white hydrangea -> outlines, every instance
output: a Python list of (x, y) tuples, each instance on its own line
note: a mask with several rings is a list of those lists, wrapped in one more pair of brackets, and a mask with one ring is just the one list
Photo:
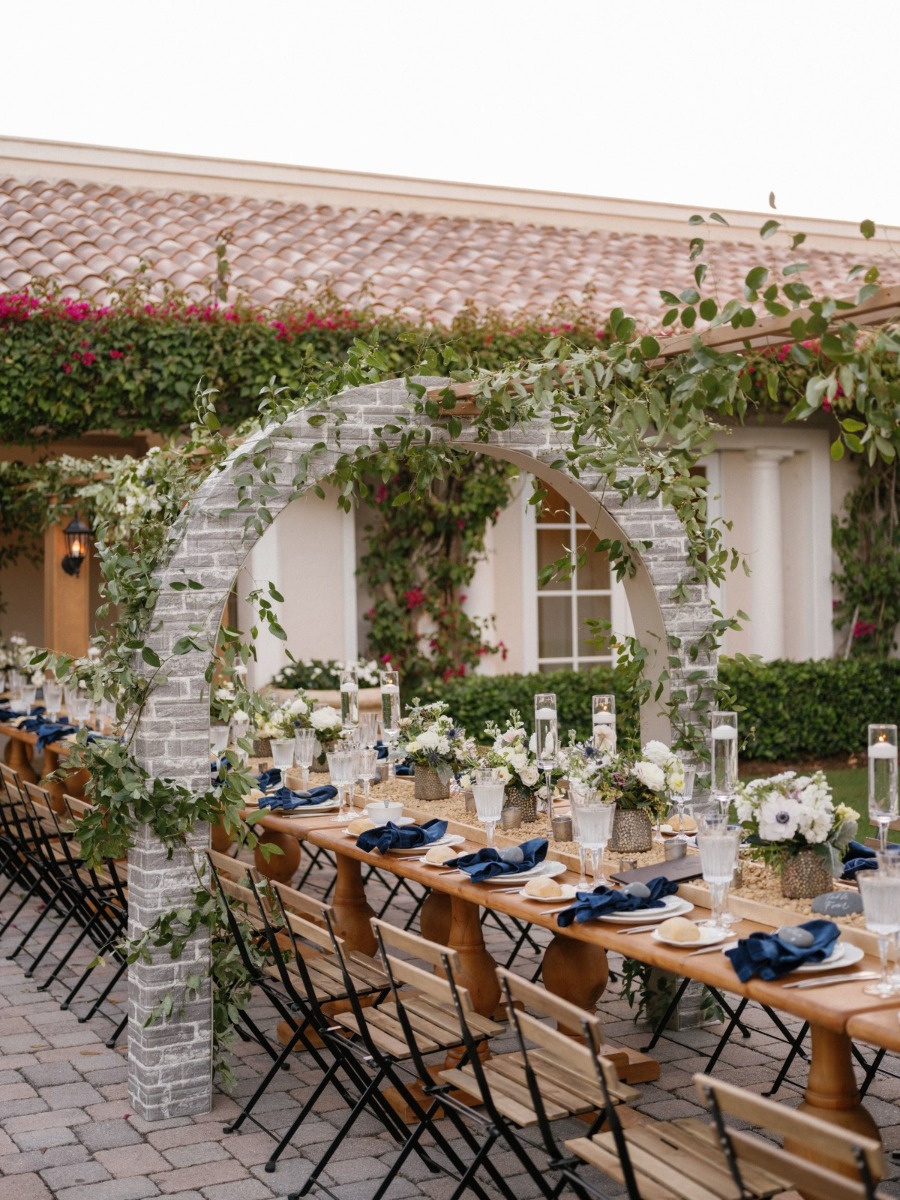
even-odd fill
[(425, 751), (432, 750), (438, 750), (441, 738), (438, 733), (433, 730), (427, 729), (420, 733), (416, 740), (418, 749)]
[(287, 709), (288, 714), (292, 716), (305, 715), (309, 712), (309, 706), (306, 700), (302, 697), (298, 696), (288, 704)]

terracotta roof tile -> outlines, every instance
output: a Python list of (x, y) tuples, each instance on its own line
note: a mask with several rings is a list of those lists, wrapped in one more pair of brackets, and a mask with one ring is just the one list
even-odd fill
[[(103, 295), (105, 275), (118, 279), (150, 261), (150, 279), (170, 281), (197, 294), (215, 274), (215, 240), (226, 228), (233, 231), (228, 253), (234, 284), (265, 303), (303, 286), (330, 281), (339, 298), (352, 303), (364, 288), (374, 304), (451, 319), (467, 301), (513, 313), (524, 307), (545, 309), (564, 293), (578, 303), (590, 289), (600, 312), (620, 303), (643, 321), (657, 324), (664, 308), (657, 292), (662, 285), (678, 291), (691, 283), (691, 266), (687, 259), (688, 231), (680, 238), (460, 217), (298, 204), (263, 198), (212, 197), (197, 193), (12, 178), (0, 181), (0, 289), (21, 289), (30, 277), (57, 278), (64, 288), (80, 285), (94, 295)], [(760, 258), (760, 246), (724, 242), (715, 249), (715, 271), (721, 294), (739, 294), (748, 265)], [(818, 285), (847, 294), (846, 273), (853, 260), (850, 255), (810, 250), (810, 278)]]

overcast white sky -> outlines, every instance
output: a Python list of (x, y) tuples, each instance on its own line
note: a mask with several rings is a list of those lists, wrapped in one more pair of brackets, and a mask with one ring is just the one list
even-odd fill
[(141, 0), (45, 0), (40, 4), (3, 5), (3, 134), (19, 136), (683, 203), (707, 208), (766, 210), (770, 190), (781, 213), (900, 224), (897, 94), (900, 12), (897, 0), (693, 0), (443, 0)]

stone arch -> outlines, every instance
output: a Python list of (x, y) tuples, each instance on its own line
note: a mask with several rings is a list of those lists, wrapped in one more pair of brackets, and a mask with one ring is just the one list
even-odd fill
[[(711, 612), (704, 588), (689, 586), (687, 603), (676, 603), (669, 593), (685, 572), (687, 538), (678, 517), (658, 499), (622, 501), (598, 471), (574, 477), (550, 465), (560, 458), (561, 440), (549, 420), (535, 419), (524, 427), (492, 433), (487, 442), (478, 442), (474, 425), (465, 423), (459, 437), (451, 438), (442, 422), (411, 415), (411, 398), (402, 379), (344, 392), (338, 403), (345, 416), (336, 441), (334, 417), (319, 427), (310, 424), (308, 411), (297, 411), (283, 426), (254, 435), (201, 484), (173, 531), (174, 553), (161, 574), (153, 631), (147, 641), (166, 662), (177, 640), (201, 627), (213, 636), (235, 579), (258, 535), (245, 534), (243, 513), (226, 512), (237, 504), (236, 460), (264, 438), (271, 440), (264, 454), (278, 475), (278, 494), (267, 503), (274, 517), (292, 500), (295, 464), (314, 444), (324, 442), (327, 449), (313, 457), (308, 487), (330, 474), (341, 455), (378, 447), (375, 429), (397, 417), (429, 429), (431, 436), (456, 448), (509, 460), (552, 484), (602, 536), (618, 537), (633, 545), (636, 570), (625, 586), (638, 633), (660, 664), (669, 656), (670, 638), (685, 639), (709, 626)], [(211, 1000), (209, 988), (172, 1018), (145, 1027), (146, 1018), (163, 997), (209, 961), (209, 946), (197, 938), (175, 962), (163, 951), (150, 963), (135, 963), (129, 970), (129, 1070), (131, 1101), (137, 1114), (152, 1120), (207, 1111), (211, 1101)], [(151, 775), (166, 777), (194, 791), (207, 787), (208, 721), (207, 654), (195, 651), (168, 662), (165, 681), (152, 692), (141, 715), (134, 748), (139, 762)], [(132, 936), (148, 929), (159, 915), (189, 901), (197, 885), (190, 852), (169, 859), (150, 829), (141, 828), (130, 856), (130, 915)], [(711, 660), (704, 664), (669, 666), (670, 684), (684, 693), (686, 711), (697, 697), (697, 674), (711, 675), (715, 668)], [(669, 737), (668, 721), (655, 709), (642, 714), (643, 735)], [(170, 584), (190, 579), (202, 584), (202, 590), (172, 590)], [(192, 850), (206, 849), (208, 829), (195, 832)]]

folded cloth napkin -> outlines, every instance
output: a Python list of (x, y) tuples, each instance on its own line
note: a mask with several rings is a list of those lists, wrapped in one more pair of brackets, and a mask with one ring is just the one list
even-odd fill
[(7, 722), (23, 714), (18, 713), (11, 708), (4, 706), (0, 706), (0, 722)]
[(565, 927), (575, 922), (582, 923), (593, 918), (618, 913), (624, 913), (647, 909), (658, 909), (663, 907), (664, 898), (677, 892), (677, 883), (660, 876), (648, 881), (646, 885), (651, 896), (644, 898), (602, 885), (591, 892), (576, 892), (576, 902), (557, 916), (558, 925)]
[[(859, 870), (872, 870), (877, 869), (878, 865), (876, 858), (877, 851), (854, 840), (849, 843), (843, 858), (843, 870), (841, 880), (852, 880)], [(900, 851), (900, 845), (893, 844), (888, 847), (889, 851)]]
[(48, 744), (59, 740), (77, 731), (77, 726), (61, 723), (49, 723), (41, 722), (32, 731), (37, 733), (37, 749), (42, 752)]
[(377, 752), (377, 756), (378, 760), (387, 759), (389, 752), (388, 747), (380, 738), (376, 743), (375, 748)]
[(280, 788), (261, 797), (258, 802), (258, 808), (278, 808), (287, 812), (300, 808), (317, 806), (330, 800), (337, 795), (337, 789), (330, 785), (323, 785), (308, 791), (295, 792), (286, 787)]
[(276, 768), (272, 768), (261, 773), (257, 778), (258, 785), (263, 791), (267, 791), (282, 784), (282, 773), (280, 769)]
[(497, 850), (489, 846), (474, 853), (463, 855), (445, 865), (460, 869), (469, 875), (472, 881), (479, 882), (501, 875), (516, 874), (532, 869), (546, 857), (548, 846), (547, 840), (542, 838), (533, 838), (519, 845)]
[(390, 822), (383, 826), (367, 830), (360, 834), (356, 843), (357, 847), (367, 852), (378, 850), (382, 855), (393, 849), (409, 849), (434, 843), (446, 834), (447, 820), (432, 819), (421, 825), (411, 825), (400, 828)]
[(404, 762), (402, 763), (398, 763), (395, 767), (395, 776), (414, 776), (415, 772), (415, 765), (408, 762)]
[(785, 942), (775, 933), (754, 932), (746, 939), (740, 940), (735, 948), (726, 952), (741, 982), (746, 982), (755, 975), (766, 981), (775, 980), (807, 963), (823, 962), (831, 952), (840, 930), (834, 922), (820, 919), (807, 922), (798, 927), (809, 931), (813, 936), (813, 943), (807, 947), (798, 947)]

